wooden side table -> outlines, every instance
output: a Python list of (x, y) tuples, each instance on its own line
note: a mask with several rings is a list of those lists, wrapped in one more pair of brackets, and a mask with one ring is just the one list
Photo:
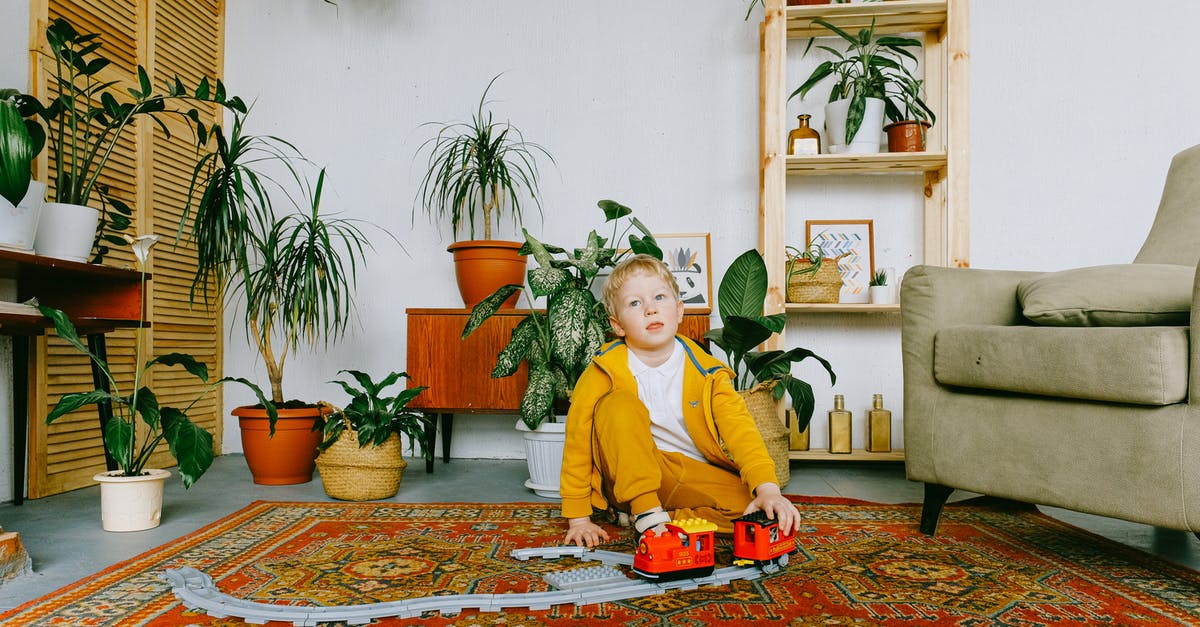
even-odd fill
[[(491, 378), (497, 356), (510, 339), (512, 330), (529, 313), (528, 309), (501, 310), (465, 340), (460, 337), (470, 314), (470, 309), (444, 309), (410, 308), (407, 312), (407, 366), (410, 387), (424, 385), (429, 387), (408, 406), (435, 416), (426, 425), (426, 444), (431, 452), (436, 444), (437, 420), (441, 425), (443, 463), (449, 459), (454, 414), (517, 414), (528, 379), (527, 367), (523, 363), (512, 377)], [(705, 345), (704, 334), (709, 330), (709, 312), (686, 313), (679, 332)], [(425, 471), (432, 472), (433, 462), (428, 458)]]

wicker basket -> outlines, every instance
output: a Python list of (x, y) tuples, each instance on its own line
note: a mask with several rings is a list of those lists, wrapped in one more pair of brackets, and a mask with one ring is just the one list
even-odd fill
[(789, 447), (790, 433), (781, 420), (778, 410), (778, 402), (774, 399), (770, 388), (760, 384), (747, 391), (739, 391), (750, 413), (754, 418), (767, 449), (775, 466), (778, 483), (782, 489), (790, 481), (790, 466)]
[(401, 443), (399, 436), (393, 433), (382, 445), (359, 448), (357, 431), (346, 429), (335, 443), (319, 455), (316, 462), (326, 494), (335, 499), (354, 501), (376, 500), (389, 498), (397, 494), (407, 462), (403, 458)]
[(786, 292), (787, 302), (798, 303), (838, 303), (843, 281), (837, 266), (840, 256), (835, 258), (824, 258), (819, 269), (814, 272), (811, 270), (812, 262), (804, 258), (795, 258), (789, 259), (792, 269), (788, 278)]

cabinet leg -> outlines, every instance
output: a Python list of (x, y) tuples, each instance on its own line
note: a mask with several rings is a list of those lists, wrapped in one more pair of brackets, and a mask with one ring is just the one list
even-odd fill
[(437, 436), (437, 421), (436, 416), (426, 414), (424, 421), (425, 447), (425, 456), (426, 474), (433, 473), (434, 458), (434, 454)]
[[(89, 350), (101, 360), (107, 363), (106, 342), (104, 334), (100, 333), (94, 333), (87, 336)], [(106, 427), (113, 415), (111, 402), (107, 401), (97, 402), (97, 409), (100, 425), (102, 444)], [(96, 363), (92, 361), (91, 368), (94, 384), (99, 391), (110, 392), (109, 382), (103, 371)], [(107, 448), (106, 444), (103, 444), (106, 466), (106, 470), (111, 471), (118, 469), (117, 461), (112, 457)]]
[(25, 491), (27, 462), (27, 451), (29, 404), (29, 364), (30, 344), (35, 340), (31, 337), (13, 336), (12, 341), (13, 371), (12, 376), (13, 424), (13, 505), (22, 505)]
[(442, 433), (442, 443), (443, 463), (448, 463), (450, 460), (451, 438), (453, 422), (453, 413), (442, 413), (440, 417)]
[(939, 519), (944, 506), (954, 489), (949, 487), (931, 483), (924, 483), (924, 500), (919, 528), (922, 533), (931, 536), (935, 534)]

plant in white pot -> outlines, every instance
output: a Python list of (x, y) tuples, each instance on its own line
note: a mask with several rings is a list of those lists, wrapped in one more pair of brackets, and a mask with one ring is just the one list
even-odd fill
[[(520, 130), (508, 122), (495, 122), (486, 96), (497, 79), (498, 74), (488, 84), (470, 121), (428, 123), (438, 126), (436, 135), (422, 144), (417, 154), (428, 148), (427, 169), (421, 183), (417, 203), (432, 219), (449, 220), (452, 236), (456, 241), (447, 249), (454, 254), (456, 278), (465, 305), (470, 308), (503, 285), (520, 282), (525, 273), (526, 259), (518, 253), (523, 243), (492, 239), (493, 219), (497, 225), (506, 213), (518, 227), (523, 221), (521, 197), (527, 192), (541, 215), (538, 160), (541, 156), (553, 162), (553, 157), (540, 145), (525, 140)], [(460, 229), (465, 226), (470, 239), (458, 240)], [(482, 224), (482, 239), (477, 239), (476, 224)], [(516, 297), (514, 293), (505, 307), (515, 306)]]
[[(228, 377), (209, 382), (207, 365), (185, 353), (170, 353), (151, 358), (135, 370), (131, 389), (122, 393), (120, 380), (113, 375), (106, 360), (88, 350), (71, 322), (62, 311), (40, 305), (39, 310), (53, 322), (57, 335), (86, 355), (103, 372), (112, 391), (101, 390), (63, 395), (45, 418), (47, 425), (82, 406), (105, 402), (112, 403), (113, 415), (104, 428), (102, 436), (106, 450), (117, 462), (119, 470), (97, 474), (94, 479), (101, 483), (101, 504), (103, 528), (108, 531), (137, 531), (158, 526), (161, 516), (163, 483), (170, 473), (162, 469), (146, 468), (152, 456), (164, 441), (175, 460), (185, 488), (190, 488), (211, 465), (214, 456), (212, 435), (189, 419), (187, 412), (199, 400), (226, 382), (238, 382), (250, 389), (272, 414), (275, 410), (256, 385), (244, 379)], [(167, 367), (180, 366), (204, 383), (203, 390), (185, 407), (159, 406), (158, 395), (144, 382), (154, 366)], [(146, 263), (150, 249), (158, 237), (150, 235), (131, 241), (142, 275), (142, 292), (145, 293)], [(135, 343), (136, 363), (142, 363), (143, 334), (139, 333)]]
[[(352, 311), (357, 270), (370, 243), (354, 220), (329, 217), (320, 211), (326, 171), (321, 170), (311, 188), (299, 166), (305, 161), (292, 145), (278, 138), (245, 134), (243, 116), (237, 113), (228, 138), (223, 128), (214, 128), (215, 150), (204, 155), (195, 168), (189, 197), (196, 201), (185, 210), (180, 225), (180, 237), (187, 235), (197, 248), (197, 266), (190, 295), (194, 304), (198, 291), (206, 297), (210, 288), (232, 300), (241, 297), (243, 322), (248, 341), (258, 350), (267, 372), (272, 402), (278, 409), (278, 420), (261, 406), (241, 406), (231, 412), (239, 418), (243, 450), (256, 484), (283, 485), (311, 482), (321, 434), (313, 428), (327, 410), (313, 401), (284, 399), (283, 368), (289, 355), (304, 345), (312, 349), (343, 337)], [(303, 195), (304, 203), (294, 212), (276, 216), (272, 194), (294, 200), (293, 194)], [(273, 176), (277, 167), (291, 178)]]
[[(154, 121), (168, 138), (172, 135), (164, 119), (170, 117), (193, 131), (197, 148), (207, 143), (208, 129), (200, 110), (191, 105), (210, 102), (234, 111), (245, 111), (245, 104), (237, 97), (227, 97), (222, 81), (202, 78), (194, 90), (189, 91), (178, 77), (165, 81), (165, 91), (155, 90), (144, 67), (136, 67), (137, 86), (128, 87), (100, 78), (112, 62), (100, 54), (99, 33), (81, 34), (64, 19), (55, 18), (44, 31), (54, 64), (50, 80), (54, 96), (46, 106), (37, 105), (37, 115), (44, 121), (53, 171), (53, 202), (45, 203), (34, 246), (37, 254), (84, 262), (100, 263), (108, 251), (108, 244), (124, 244), (121, 234), (132, 224), (134, 209), (108, 186), (115, 179), (104, 172), (120, 139), (140, 121)], [(102, 203), (103, 213), (88, 205), (94, 202)]]
[(37, 110), (37, 101), (12, 89), (0, 89), (0, 247), (31, 253), (46, 189), (45, 184), (32, 180), (32, 165), (45, 143), (44, 130), (31, 117)]
[(394, 396), (385, 396), (383, 391), (408, 376), (406, 372), (392, 372), (376, 383), (368, 374), (353, 370), (342, 370), (354, 378), (357, 385), (341, 380), (334, 381), (351, 397), (344, 409), (335, 411), (326, 418), (321, 426), (323, 437), (317, 462), (323, 486), (327, 495), (333, 498), (356, 501), (387, 499), (397, 494), (407, 464), (403, 455), (401, 436), (408, 438), (410, 455), (418, 445), (425, 460), (431, 459), (432, 452), (426, 448), (425, 431), (428, 420), (423, 413), (408, 409), (407, 405), (428, 387), (422, 386), (403, 389)]
[(835, 56), (835, 60), (827, 60), (817, 65), (806, 80), (789, 95), (789, 100), (798, 95), (803, 100), (810, 90), (829, 76), (836, 76), (826, 107), (827, 144), (831, 153), (878, 153), (884, 116), (888, 106), (887, 95), (889, 88), (913, 77), (905, 62), (917, 63), (917, 58), (909, 49), (920, 49), (921, 41), (912, 38), (893, 36), (874, 37), (875, 22), (853, 35), (822, 18), (814, 21), (848, 43), (845, 51), (823, 45), (815, 46)]
[[(522, 252), (533, 257), (538, 266), (528, 271), (529, 299), (546, 298), (545, 311), (532, 310), (514, 328), (510, 341), (498, 356), (492, 377), (512, 376), (523, 362), (528, 365), (528, 384), (521, 401), (518, 429), (526, 433), (526, 453), (532, 479), (525, 484), (541, 496), (557, 498), (565, 424), (554, 421), (556, 404), (568, 404), (572, 389), (595, 352), (612, 332), (608, 314), (593, 292), (593, 284), (602, 271), (613, 268), (625, 255), (644, 253), (661, 259), (663, 254), (650, 231), (633, 215), (630, 208), (610, 200), (601, 200), (598, 204), (607, 222), (612, 224), (612, 234), (606, 239), (593, 230), (589, 233), (583, 247), (572, 251), (539, 241), (526, 231)], [(498, 310), (505, 300), (523, 289), (523, 285), (514, 283), (500, 288), (474, 307), (463, 332), (465, 339)], [(617, 248), (627, 234), (628, 249)]]

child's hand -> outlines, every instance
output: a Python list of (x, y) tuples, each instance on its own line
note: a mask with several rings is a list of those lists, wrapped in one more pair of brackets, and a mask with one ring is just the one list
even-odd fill
[(582, 517), (569, 519), (569, 526), (564, 539), (564, 543), (592, 548), (599, 544), (600, 540), (609, 541), (609, 534), (601, 527), (592, 522), (590, 518)]
[(749, 504), (744, 512), (746, 514), (761, 510), (769, 517), (777, 520), (781, 531), (785, 533), (794, 533), (799, 530), (800, 522), (800, 514), (795, 505), (782, 495), (780, 488), (777, 484), (768, 482), (757, 487), (755, 491), (756, 498)]

